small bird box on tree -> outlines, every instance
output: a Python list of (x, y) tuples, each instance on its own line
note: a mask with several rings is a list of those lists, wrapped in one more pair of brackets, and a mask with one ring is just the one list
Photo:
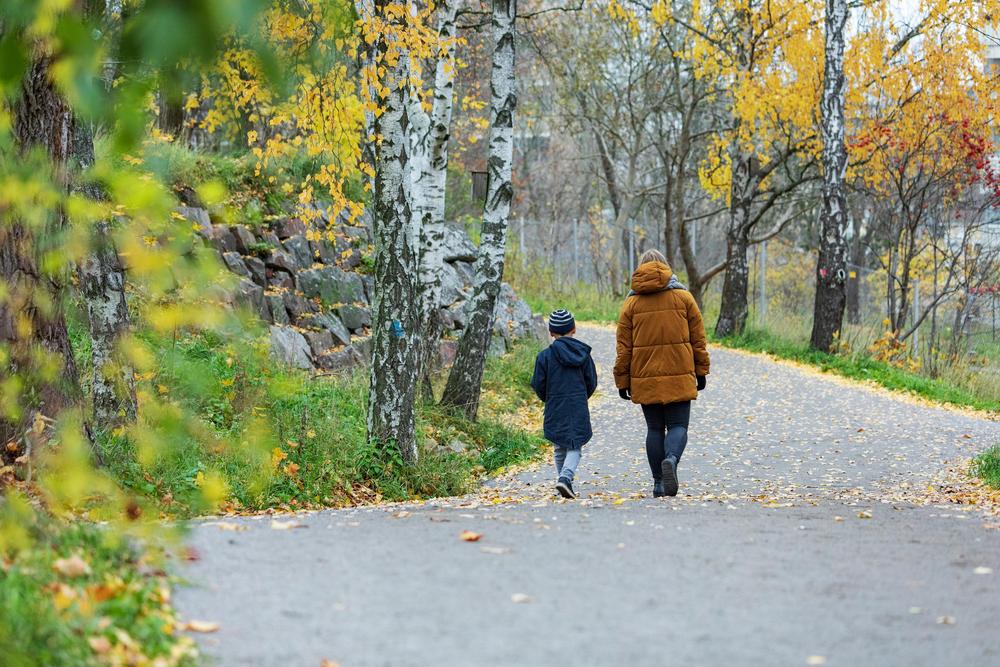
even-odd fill
[(471, 171), (472, 181), (472, 194), (474, 199), (482, 201), (486, 201), (488, 190), (488, 172), (484, 171), (476, 171)]

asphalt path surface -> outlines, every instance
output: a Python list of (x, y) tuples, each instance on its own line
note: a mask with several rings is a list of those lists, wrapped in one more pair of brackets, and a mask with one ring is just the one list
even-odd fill
[[(182, 617), (220, 623), (218, 632), (196, 636), (212, 664), (229, 665), (451, 666), (490, 665), (1000, 665), (1000, 519), (973, 506), (951, 503), (947, 492), (963, 488), (962, 462), (1000, 440), (1000, 423), (930, 405), (754, 355), (713, 348), (708, 388), (693, 407), (689, 446), (679, 469), (681, 492), (676, 498), (653, 500), (643, 446), (645, 429), (639, 407), (618, 398), (611, 376), (615, 340), (612, 329), (584, 327), (578, 336), (593, 346), (601, 385), (592, 407), (595, 437), (585, 448), (574, 502), (555, 498), (551, 465), (541, 465), (488, 483), (475, 495), (417, 504), (348, 509), (279, 517), (226, 518), (195, 523), (190, 542), (200, 557), (179, 572), (191, 583), (175, 595)], [(460, 539), (463, 530), (480, 534), (475, 542)]]

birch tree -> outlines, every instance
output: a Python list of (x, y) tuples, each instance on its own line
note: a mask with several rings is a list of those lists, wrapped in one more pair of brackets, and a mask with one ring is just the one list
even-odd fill
[(845, 139), (845, 75), (844, 71), (845, 27), (848, 15), (847, 0), (826, 0), (825, 23), (825, 51), (823, 88), (820, 105), (823, 146), (822, 157), (823, 185), (820, 246), (816, 274), (816, 285), (811, 347), (828, 352), (842, 325), (846, 302), (847, 246), (845, 235), (848, 214), (845, 181), (847, 158)]
[[(111, 234), (111, 221), (101, 220), (96, 223), (91, 244), (91, 251), (77, 269), (81, 291), (86, 305), (91, 343), (92, 378), (91, 395), (94, 426), (99, 430), (106, 430), (135, 420), (137, 409), (136, 391), (132, 367), (120, 362), (116, 349), (123, 336), (131, 330), (130, 315), (125, 292), (126, 275)], [(78, 169), (84, 172), (94, 164), (93, 130), (90, 124), (78, 118), (75, 128), (72, 153)], [(106, 200), (106, 196), (99, 184), (84, 181), (76, 185), (80, 192), (94, 201)]]
[(420, 245), (420, 289), (421, 347), (419, 363), (420, 376), (425, 397), (433, 399), (429, 376), (436, 355), (442, 328), (439, 316), (445, 223), (445, 198), (449, 152), (448, 148), (454, 96), (455, 50), (455, 22), (458, 0), (447, 0), (440, 8), (438, 27), (439, 53), (436, 61), (431, 113), (425, 113), (417, 94), (411, 94), (414, 145), (413, 156), (413, 214)]
[(413, 227), (411, 204), (410, 121), (407, 100), (410, 71), (410, 54), (403, 40), (407, 12), (398, 4), (377, 0), (365, 28), (382, 36), (376, 43), (373, 67), (384, 73), (379, 82), (385, 99), (373, 126), (379, 140), (375, 153), (374, 205), (374, 295), (372, 305), (372, 337), (369, 400), (367, 414), (368, 439), (384, 447), (395, 444), (404, 461), (416, 462), (415, 418), (416, 374), (419, 357), (418, 330), (419, 323), (418, 246)]
[(503, 272), (508, 220), (512, 198), (513, 120), (517, 100), (515, 86), (515, 24), (517, 0), (493, 0), (492, 17), (494, 48), (491, 74), (490, 133), (487, 167), (488, 171), (488, 188), (481, 233), (481, 240), (475, 267), (476, 279), (468, 313), (468, 323), (459, 345), (459, 349), (441, 400), (442, 404), (460, 409), (468, 418), (474, 419), (477, 414), (481, 391), (481, 382), (488, 348), (493, 329), (497, 296), (500, 290)]

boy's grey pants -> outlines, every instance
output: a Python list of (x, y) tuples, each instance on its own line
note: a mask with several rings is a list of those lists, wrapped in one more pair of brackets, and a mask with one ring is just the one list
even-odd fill
[(556, 469), (559, 477), (564, 477), (571, 481), (574, 479), (575, 472), (581, 460), (582, 452), (582, 448), (572, 449), (567, 449), (554, 444), (553, 450)]

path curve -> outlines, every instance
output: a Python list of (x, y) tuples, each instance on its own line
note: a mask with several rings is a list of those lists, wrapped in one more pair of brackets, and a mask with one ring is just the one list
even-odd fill
[[(193, 584), (177, 593), (177, 604), (183, 617), (220, 622), (221, 631), (198, 639), (220, 665), (320, 665), (324, 658), (341, 665), (658, 665), (667, 664), (868, 665), (997, 664), (1000, 659), (1000, 519), (935, 502), (934, 490), (953, 482), (949, 467), (1000, 440), (1000, 424), (954, 411), (935, 408), (758, 356), (713, 348), (708, 388), (693, 408), (690, 442), (680, 469), (681, 493), (676, 499), (650, 499), (640, 409), (618, 398), (611, 378), (615, 338), (611, 328), (581, 327), (579, 337), (593, 346), (601, 381), (598, 399), (592, 404), (595, 438), (585, 449), (576, 503), (554, 499), (548, 465), (494, 481), (476, 495), (412, 505), (327, 511), (296, 517), (304, 529), (272, 530), (270, 517), (237, 519), (246, 531), (221, 530), (215, 521), (195, 525), (191, 542), (202, 557), (181, 572)], [(478, 543), (459, 540), (463, 529), (483, 534)]]

